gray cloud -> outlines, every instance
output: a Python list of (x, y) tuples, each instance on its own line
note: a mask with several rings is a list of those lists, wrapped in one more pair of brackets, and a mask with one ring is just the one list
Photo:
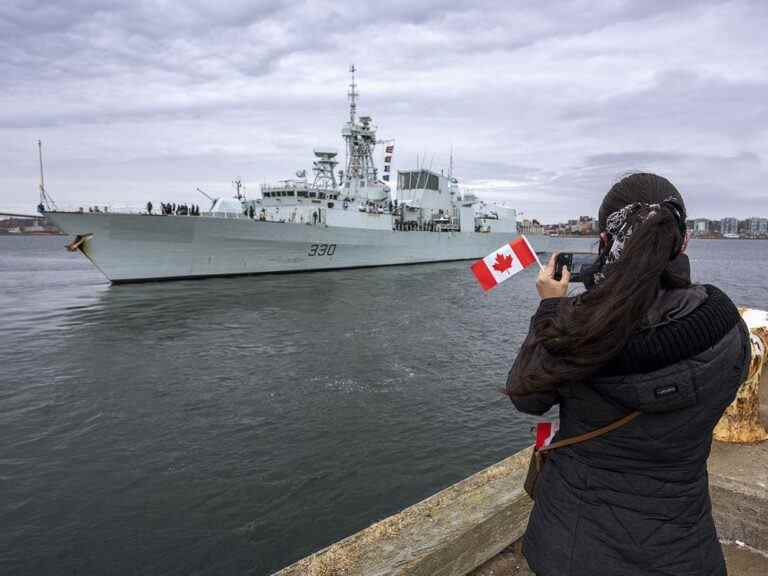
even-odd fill
[(203, 184), (214, 193), (229, 193), (231, 179), (241, 175), (254, 190), (260, 182), (289, 176), (298, 168), (309, 166), (312, 146), (341, 144), (338, 132), (346, 114), (347, 65), (358, 64), (362, 111), (371, 113), (380, 125), (380, 136), (397, 138), (396, 168), (412, 167), (418, 156), (435, 168), (447, 168), (450, 147), (454, 147), (457, 176), (481, 195), (520, 207), (528, 215), (551, 220), (595, 211), (609, 185), (629, 170), (654, 170), (669, 176), (687, 196), (690, 213), (704, 216), (768, 214), (766, 183), (768, 67), (766, 62), (768, 7), (762, 2), (595, 2), (579, 0), (545, 2), (393, 1), (389, 3), (257, 1), (206, 2), (69, 0), (40, 2), (6, 0), (0, 8), (0, 207), (27, 211), (35, 202), (36, 161), (34, 141), (45, 140), (49, 189), (62, 204), (112, 203), (141, 205), (149, 199), (195, 200), (194, 186)]

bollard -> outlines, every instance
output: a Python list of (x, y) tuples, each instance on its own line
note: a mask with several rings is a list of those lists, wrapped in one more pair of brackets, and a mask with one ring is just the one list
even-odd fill
[(761, 421), (760, 390), (761, 380), (765, 384), (768, 380), (768, 312), (751, 309), (740, 308), (740, 312), (750, 331), (752, 346), (752, 357), (747, 378), (738, 390), (736, 398), (727, 408), (714, 430), (714, 438), (719, 441), (733, 443), (753, 443), (765, 441), (768, 437), (768, 427)]

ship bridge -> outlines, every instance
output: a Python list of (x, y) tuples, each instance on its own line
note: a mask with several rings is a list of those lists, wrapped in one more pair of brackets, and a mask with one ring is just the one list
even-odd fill
[(406, 206), (420, 209), (423, 217), (429, 220), (446, 216), (453, 213), (455, 192), (451, 179), (443, 174), (438, 173), (425, 169), (405, 171), (398, 171), (398, 201)]

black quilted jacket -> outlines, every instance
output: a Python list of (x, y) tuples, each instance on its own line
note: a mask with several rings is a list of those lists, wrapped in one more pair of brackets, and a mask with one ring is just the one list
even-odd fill
[(712, 517), (706, 465), (715, 424), (734, 396), (748, 369), (750, 347), (748, 331), (731, 300), (714, 286), (698, 286), (662, 294), (653, 310), (654, 326), (633, 337), (620, 357), (587, 384), (559, 386), (556, 390), (524, 390), (520, 376), (554, 360), (535, 340), (536, 324), (563, 304), (561, 299), (544, 300), (532, 320), (531, 330), (509, 375), (508, 390), (517, 409), (539, 415), (559, 403), (561, 424), (559, 438), (578, 435), (609, 423), (636, 409), (643, 413), (629, 424), (602, 437), (552, 452), (537, 485), (536, 501), (522, 547), (531, 567), (538, 576), (710, 576), (727, 574)]

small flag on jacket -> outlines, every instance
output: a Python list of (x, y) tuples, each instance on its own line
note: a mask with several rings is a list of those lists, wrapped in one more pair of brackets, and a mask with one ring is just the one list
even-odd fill
[(536, 450), (549, 445), (557, 432), (559, 428), (559, 421), (555, 422), (540, 422), (536, 424), (536, 429), (535, 448)]
[(518, 272), (538, 262), (535, 251), (525, 237), (521, 236), (509, 243), (504, 245), (494, 252), (473, 264), (471, 268), (478, 281), (484, 290), (489, 290)]

